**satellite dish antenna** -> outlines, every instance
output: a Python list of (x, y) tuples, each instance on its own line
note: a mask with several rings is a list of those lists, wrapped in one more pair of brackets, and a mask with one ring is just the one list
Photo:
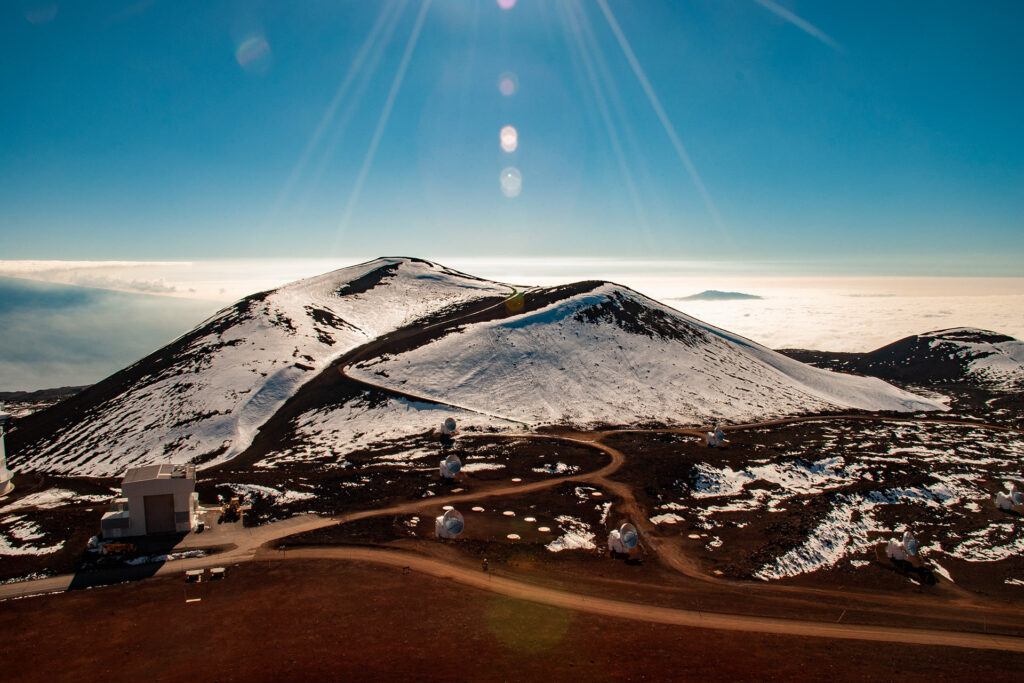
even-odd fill
[(623, 545), (627, 550), (631, 550), (637, 546), (639, 539), (638, 532), (635, 526), (627, 522), (622, 525), (619, 529), (619, 537)]
[(458, 456), (453, 454), (448, 456), (445, 460), (445, 464), (448, 469), (452, 474), (456, 474), (460, 471), (462, 467), (462, 463)]
[(1008, 495), (1012, 501), (1013, 505), (1021, 505), (1024, 501), (1024, 493), (1018, 490), (1015, 483), (1010, 483)]
[(918, 552), (918, 543), (916, 539), (910, 531), (911, 530), (906, 530), (904, 534), (902, 544), (908, 556), (916, 556)]
[(440, 474), (442, 478), (449, 479), (453, 479), (456, 474), (461, 471), (462, 463), (457, 455), (451, 454), (440, 463)]
[(454, 419), (449, 417), (442, 424), (440, 431), (440, 436), (439, 440), (443, 448), (449, 446), (453, 443), (454, 439), (453, 435), (456, 429), (456, 424)]
[(454, 538), (461, 534), (464, 529), (465, 523), (463, 515), (454, 509), (450, 509), (441, 516), (437, 517), (435, 523), (435, 531), (438, 537), (443, 538)]
[(639, 539), (638, 532), (635, 526), (628, 522), (623, 524), (617, 529), (613, 529), (609, 534), (609, 538), (608, 542), (609, 548), (613, 553), (628, 555), (632, 549), (636, 547)]

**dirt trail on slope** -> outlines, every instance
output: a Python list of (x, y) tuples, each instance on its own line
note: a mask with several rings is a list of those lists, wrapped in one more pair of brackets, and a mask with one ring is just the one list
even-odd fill
[(745, 632), (756, 632), (795, 636), (837, 638), (921, 645), (930, 645), (1024, 652), (1024, 639), (1007, 636), (934, 630), (837, 624), (809, 621), (705, 612), (645, 605), (577, 594), (525, 583), (504, 577), (450, 564), (409, 552), (356, 547), (321, 547), (290, 550), (288, 554), (294, 559), (331, 559), (368, 562), (412, 570), (511, 597), (583, 612), (644, 622)]

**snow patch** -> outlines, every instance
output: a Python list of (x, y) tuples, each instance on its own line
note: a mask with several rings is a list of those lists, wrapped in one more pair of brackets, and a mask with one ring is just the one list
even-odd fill
[(249, 484), (227, 484), (236, 493), (247, 496), (253, 496), (270, 499), (274, 505), (283, 505), (312, 499), (316, 497), (316, 494), (312, 492), (303, 492), (292, 490), (287, 490), (283, 491), (275, 488), (261, 485)]
[(562, 462), (558, 462), (554, 464), (545, 464), (531, 469), (532, 472), (546, 474), (571, 474), (580, 470), (579, 466), (571, 465)]
[(93, 495), (79, 494), (73, 491), (58, 488), (31, 494), (0, 508), (0, 513), (8, 512), (25, 508), (50, 509), (77, 503), (97, 503), (111, 500), (112, 496), (108, 495)]
[(653, 524), (674, 524), (686, 521), (684, 517), (673, 513), (665, 513), (663, 514), (654, 516), (649, 518), (649, 521)]
[(503, 469), (507, 466), (501, 463), (485, 462), (478, 462), (476, 463), (464, 464), (461, 471), (466, 472), (473, 472), (491, 470), (498, 470)]
[(993, 562), (1020, 555), (1024, 550), (1024, 536), (1014, 523), (996, 523), (975, 531), (968, 535), (966, 539), (950, 552), (950, 556), (970, 562)]
[(550, 552), (560, 552), (564, 550), (583, 549), (594, 549), (596, 546), (594, 542), (595, 534), (590, 531), (588, 525), (581, 520), (567, 515), (560, 515), (555, 518), (562, 528), (563, 533), (545, 546)]
[(132, 565), (140, 565), (154, 563), (163, 563), (182, 559), (206, 557), (208, 553), (202, 550), (191, 550), (174, 553), (155, 555), (142, 556), (125, 560), (125, 564)]
[[(27, 520), (22, 516), (11, 515), (0, 521), (7, 528), (5, 533), (0, 534), (0, 556), (20, 556), (33, 555), (38, 556), (52, 554), (64, 548), (65, 542), (61, 541), (56, 544), (48, 546), (37, 546), (26, 543), (47, 537), (34, 522)], [(12, 543), (10, 539), (20, 542)]]

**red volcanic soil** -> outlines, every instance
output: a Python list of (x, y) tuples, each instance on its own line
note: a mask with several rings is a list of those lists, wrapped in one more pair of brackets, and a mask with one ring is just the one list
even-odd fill
[(399, 569), (349, 562), (270, 560), (230, 567), (226, 580), (186, 585), (178, 575), (95, 590), (7, 601), (0, 610), (6, 681), (145, 680), (200, 680), (215, 681), (416, 679), (421, 680), (810, 680), (1011, 680), (1024, 662), (1024, 656), (985, 651), (726, 632), (643, 623), (585, 614), (508, 598)]

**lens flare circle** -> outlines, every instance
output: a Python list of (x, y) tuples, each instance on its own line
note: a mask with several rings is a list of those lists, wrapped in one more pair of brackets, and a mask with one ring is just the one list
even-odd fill
[(508, 97), (515, 95), (518, 91), (519, 87), (519, 83), (518, 78), (514, 72), (504, 72), (499, 76), (498, 83), (498, 87), (499, 91), (503, 96)]
[(257, 35), (248, 38), (240, 43), (236, 49), (235, 56), (237, 63), (244, 69), (248, 71), (260, 72), (268, 68), (271, 58), (271, 51), (269, 45), (264, 37)]
[(504, 195), (509, 198), (515, 198), (521, 193), (522, 187), (522, 174), (516, 167), (507, 167), (501, 173), (500, 179), (501, 189)]
[(507, 125), (500, 130), (500, 144), (502, 149), (507, 153), (512, 153), (518, 148), (518, 133), (515, 127)]

